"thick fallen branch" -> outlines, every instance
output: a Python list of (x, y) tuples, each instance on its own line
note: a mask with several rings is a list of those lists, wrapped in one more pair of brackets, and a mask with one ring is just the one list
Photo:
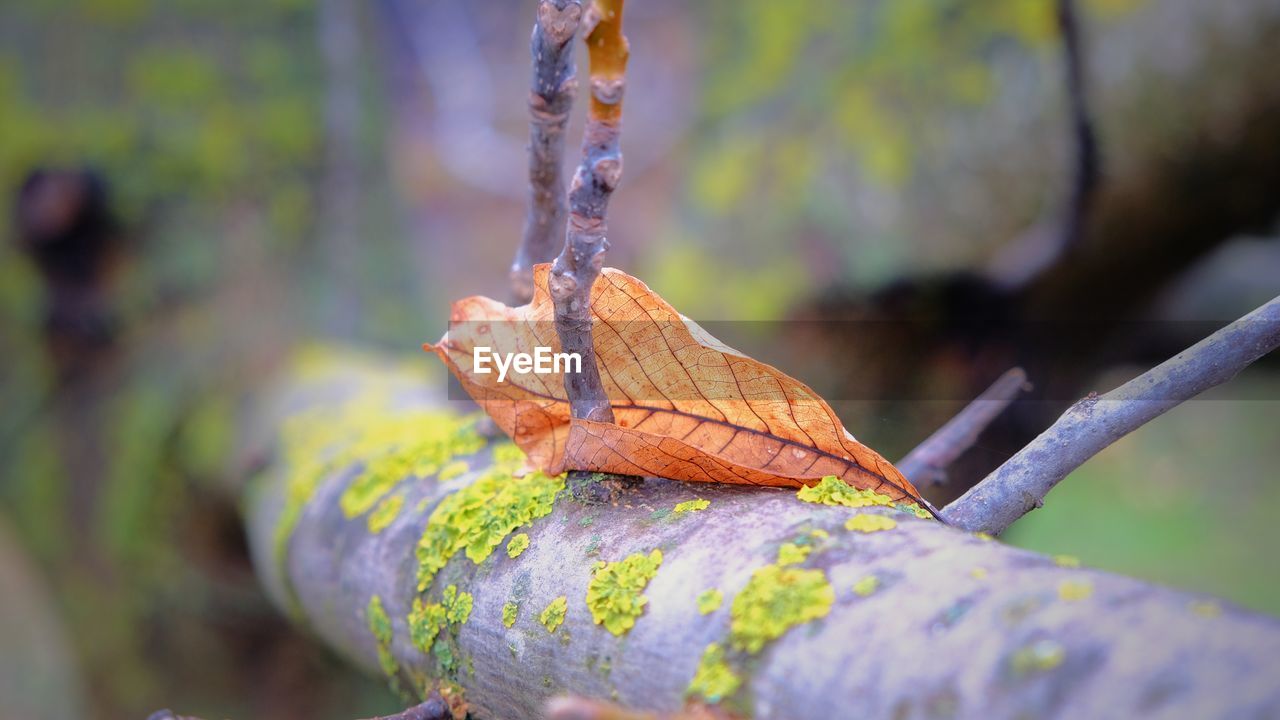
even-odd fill
[(944, 510), (943, 517), (950, 523), (968, 530), (999, 534), (1020, 517), (1041, 505), (1048, 492), (1072, 471), (1112, 443), (1179, 404), (1232, 378), (1241, 370), (1280, 345), (1280, 296), (1223, 328), (1173, 358), (1104, 395), (1088, 397), (1076, 403), (1048, 429)]
[(533, 295), (533, 265), (553, 261), (565, 221), (565, 188), (561, 168), (564, 151), (564, 136), (577, 87), (576, 69), (573, 58), (574, 39), (583, 12), (579, 0), (540, 0), (531, 41), (533, 76), (529, 101), (530, 121), (529, 169), (530, 181), (530, 197), (522, 239), (510, 272), (513, 293), (519, 303), (529, 302)]
[[(1280, 622), (1208, 600), (1098, 571), (1081, 569), (887, 508), (851, 508), (802, 502), (793, 491), (679, 483), (653, 478), (601, 488), (604, 502), (566, 491), (515, 529), (474, 519), (528, 491), (538, 479), (489, 479), (490, 449), (465, 457), (469, 471), (445, 481), (404, 470), (384, 489), (400, 509), (373, 533), (369, 513), (346, 517), (341, 500), (369, 467), (416, 467), (413, 445), (366, 445), (384, 436), (368, 427), (431, 406), (433, 391), (420, 380), (393, 380), (385, 367), (358, 372), (338, 365), (323, 374), (312, 369), (257, 418), (260, 428), (292, 428), (247, 499), (250, 543), (261, 576), (274, 597), (329, 645), (366, 669), (390, 668), (399, 687), (417, 696), (438, 689), (480, 718), (539, 718), (549, 697), (566, 694), (615, 702), (627, 708), (666, 712), (719, 695), (716, 709), (745, 717), (794, 719), (897, 716), (1002, 717), (1269, 716), (1280, 712), (1274, 669), (1280, 660)], [(652, 579), (610, 596), (621, 606), (644, 597), (635, 625), (620, 635), (595, 622), (586, 597), (603, 561), (657, 557)], [(306, 468), (331, 455), (326, 445), (297, 432), (304, 416), (363, 452), (307, 479)], [(439, 633), (424, 653), (406, 621), (416, 603), (447, 603), (456, 621), (438, 620)], [(459, 548), (419, 591), (420, 562), (431, 560), (439, 539), (494, 548), (477, 563)], [(845, 528), (854, 513), (883, 515), (897, 526), (869, 534)], [(430, 436), (436, 429), (429, 417), (414, 422), (411, 437)], [(697, 497), (709, 502), (704, 510), (674, 508)], [(780, 555), (798, 562), (780, 567)]]
[(601, 422), (613, 422), (613, 414), (600, 377), (592, 340), (590, 301), (592, 287), (601, 270), (608, 246), (606, 216), (609, 199), (621, 178), (623, 166), (620, 145), (622, 101), (625, 88), (625, 70), (629, 52), (626, 38), (622, 34), (623, 0), (595, 0), (584, 19), (590, 62), (590, 111), (584, 132), (581, 163), (569, 188), (569, 217), (564, 249), (554, 263), (548, 286), (555, 305), (555, 326), (563, 351), (581, 357), (581, 372), (565, 374), (566, 389), (574, 417)]

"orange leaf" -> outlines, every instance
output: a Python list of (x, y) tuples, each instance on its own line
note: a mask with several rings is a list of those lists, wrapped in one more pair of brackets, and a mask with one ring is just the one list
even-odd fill
[(446, 363), (468, 393), (527, 454), (532, 464), (552, 474), (571, 469), (664, 477), (679, 480), (799, 487), (831, 474), (858, 488), (875, 490), (897, 501), (919, 501), (919, 493), (893, 465), (849, 435), (830, 407), (808, 387), (776, 369), (729, 349), (683, 316), (640, 281), (616, 269), (605, 268), (592, 290), (593, 338), (605, 391), (610, 399), (616, 425), (571, 418), (561, 373), (509, 372), (500, 383), (497, 372), (477, 373), (475, 348), (491, 348), (480, 354), (534, 353), (537, 346), (560, 352), (547, 285), (548, 264), (534, 269), (535, 295), (528, 305), (513, 308), (485, 297), (469, 297), (453, 304), (450, 331), (435, 345), (424, 345)]

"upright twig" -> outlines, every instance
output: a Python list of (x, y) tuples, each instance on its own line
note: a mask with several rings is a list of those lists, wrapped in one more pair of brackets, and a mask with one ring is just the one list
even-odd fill
[(519, 303), (529, 302), (533, 294), (532, 266), (554, 260), (559, 235), (565, 224), (565, 188), (561, 170), (564, 147), (564, 136), (577, 87), (573, 42), (582, 16), (580, 0), (540, 0), (531, 40), (532, 84), (529, 100), (530, 124), (529, 159), (530, 195), (522, 239), (510, 271), (513, 295)]
[(1078, 244), (1082, 237), (1100, 178), (1100, 156), (1096, 131), (1093, 121), (1088, 91), (1084, 40), (1075, 0), (1056, 0), (1056, 13), (1062, 48), (1062, 58), (1072, 146), (1072, 163), (1070, 183), (1061, 221), (1058, 250), (1063, 253)]
[(1092, 395), (1076, 403), (1049, 428), (943, 511), (945, 521), (965, 529), (997, 534), (1043, 502), (1043, 498), (1063, 478), (1107, 446), (1175, 406), (1235, 376), (1241, 370), (1280, 345), (1280, 296), (1223, 328), (1178, 355), (1102, 396)]
[(592, 343), (590, 297), (592, 285), (599, 274), (608, 245), (606, 215), (609, 199), (620, 179), (623, 166), (619, 141), (628, 44), (622, 33), (623, 0), (596, 0), (583, 18), (590, 63), (591, 104), (584, 134), (582, 161), (575, 174), (568, 193), (569, 215), (564, 248), (553, 264), (549, 284), (555, 310), (555, 325), (563, 351), (581, 356), (582, 372), (565, 374), (566, 389), (573, 417), (612, 423), (613, 414), (602, 384)]
[(987, 273), (999, 285), (1009, 288), (1021, 288), (1028, 285), (1082, 242), (1098, 192), (1102, 173), (1102, 159), (1088, 89), (1086, 34), (1081, 22), (1075, 0), (1055, 0), (1055, 12), (1058, 30), (1069, 145), (1066, 173), (1067, 184), (1055, 216), (1039, 223), (1000, 251), (988, 266)]
[(976, 442), (981, 433), (1000, 415), (1026, 386), (1027, 376), (1021, 368), (1014, 368), (1007, 371), (979, 396), (897, 463), (898, 469), (917, 486), (942, 484), (946, 479), (946, 469)]

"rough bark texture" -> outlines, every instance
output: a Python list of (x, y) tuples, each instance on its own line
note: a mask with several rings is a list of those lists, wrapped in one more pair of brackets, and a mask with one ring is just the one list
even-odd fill
[(1160, 365), (1104, 395), (1087, 397), (1074, 405), (1048, 429), (944, 510), (944, 518), (950, 523), (969, 530), (999, 534), (1020, 517), (1039, 506), (1049, 491), (1072, 471), (1112, 443), (1179, 404), (1234, 377), (1239, 371), (1280, 346), (1280, 296)]
[(612, 411), (601, 382), (591, 336), (591, 314), (589, 304), (591, 288), (599, 274), (608, 247), (606, 217), (609, 200), (621, 177), (623, 162), (620, 146), (622, 101), (625, 88), (625, 69), (629, 50), (622, 29), (623, 0), (597, 0), (587, 12), (584, 22), (591, 69), (591, 97), (590, 112), (584, 131), (582, 162), (576, 172), (569, 191), (570, 216), (563, 250), (553, 265), (549, 289), (555, 304), (555, 325), (563, 352), (579, 354), (582, 361), (582, 372), (566, 375), (566, 387), (573, 417), (612, 423)]
[(529, 101), (530, 121), (529, 165), (530, 187), (529, 205), (521, 242), (511, 269), (513, 294), (520, 303), (528, 302), (533, 296), (532, 268), (535, 264), (553, 261), (565, 221), (565, 187), (561, 169), (564, 151), (564, 136), (577, 87), (573, 42), (582, 14), (581, 4), (576, 0), (540, 0), (531, 41), (533, 66), (532, 85)]
[[(275, 556), (277, 521), (286, 502), (286, 468), (277, 460), (261, 473), (247, 504), (252, 549), (263, 579), (276, 598), (327, 643), (359, 665), (374, 671), (380, 663), (366, 608), (376, 594), (390, 619), (390, 653), (398, 663), (400, 685), (422, 695), (443, 679), (451, 694), (460, 691), (475, 718), (538, 718), (548, 697), (568, 693), (659, 711), (679, 710), (707, 645), (719, 642), (742, 685), (718, 704), (736, 715), (764, 718), (901, 717), (1265, 717), (1280, 714), (1280, 621), (1100, 571), (1080, 569), (904, 513), (875, 508), (898, 522), (895, 528), (866, 534), (844, 529), (854, 509), (801, 502), (794, 491), (683, 484), (654, 478), (612, 487), (603, 503), (562, 491), (550, 513), (519, 529), (531, 542), (515, 559), (499, 548), (478, 566), (460, 552), (445, 565), (422, 597), (437, 599), (448, 583), (475, 598), (469, 619), (453, 629), (454, 670), (414, 647), (406, 623), (417, 590), (415, 547), (440, 499), (469, 486), (483, 469), (480, 459), (469, 473), (445, 482), (406, 476), (394, 490), (404, 494), (403, 511), (381, 533), (371, 534), (364, 517), (346, 519), (337, 501), (362, 464), (326, 474), (307, 500), (279, 558)], [(835, 593), (825, 616), (794, 625), (754, 654), (732, 649), (731, 625), (740, 593), (758, 570), (777, 561), (782, 544), (808, 542), (815, 549), (795, 568), (819, 572)], [(648, 601), (631, 631), (619, 638), (594, 622), (585, 599), (596, 563), (661, 549), (664, 560), (642, 593)], [(305, 407), (338, 410), (378, 373), (337, 375), (290, 388), (257, 418), (265, 433)], [(411, 383), (384, 393), (400, 410), (430, 403), (431, 391)], [(561, 595), (567, 599), (564, 625), (549, 633), (538, 615)], [(704, 616), (695, 598), (709, 587), (724, 591), (724, 604)], [(673, 513), (675, 504), (697, 498), (710, 501), (702, 511)], [(505, 603), (519, 603), (511, 628), (503, 623)]]

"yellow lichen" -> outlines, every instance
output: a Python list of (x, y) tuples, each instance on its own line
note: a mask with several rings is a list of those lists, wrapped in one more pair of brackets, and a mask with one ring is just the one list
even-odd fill
[(353, 479), (339, 499), (339, 505), (346, 517), (353, 518), (367, 511), (400, 482), (411, 476), (425, 477), (435, 474), (456, 455), (472, 453), (482, 448), (486, 441), (476, 432), (474, 417), (465, 423), (442, 423), (438, 418), (439, 412), (416, 411), (396, 414), (387, 413), (363, 429), (349, 447), (354, 456), (365, 463), (362, 472)]
[(430, 653), (437, 634), (447, 625), (447, 616), (446, 609), (440, 603), (424, 603), (421, 598), (415, 598), (410, 613), (407, 618), (411, 641), (424, 653)]
[(797, 493), (798, 499), (812, 503), (856, 508), (874, 506), (894, 507), (894, 503), (891, 498), (868, 489), (864, 490), (855, 489), (836, 476), (824, 476), (818, 484), (801, 488)]
[(510, 628), (514, 625), (518, 617), (519, 603), (512, 601), (507, 601), (502, 608), (502, 622), (505, 627)]
[(494, 445), (492, 451), (492, 459), (494, 464), (508, 467), (512, 469), (518, 469), (523, 466), (526, 460), (526, 455), (520, 448), (513, 443), (509, 442), (499, 443)]
[(901, 503), (894, 505), (898, 510), (912, 514), (919, 518), (929, 520), (934, 519), (933, 515), (923, 508), (916, 502), (906, 504)]
[(752, 653), (760, 651), (766, 642), (780, 637), (792, 627), (826, 616), (835, 600), (835, 594), (823, 571), (768, 565), (755, 571), (747, 584), (732, 602), (730, 635), (733, 647)]
[(459, 592), (457, 586), (451, 584), (445, 588), (442, 599), (442, 605), (445, 610), (445, 616), (448, 622), (456, 624), (465, 624), (469, 618), (473, 605), (473, 596), (466, 592)]
[(1023, 675), (1033, 672), (1046, 672), (1059, 666), (1065, 658), (1065, 650), (1060, 643), (1049, 639), (1042, 639), (1022, 648), (1015, 652), (1010, 661), (1010, 666), (1015, 674)]
[(1060, 567), (1073, 569), (1080, 567), (1080, 561), (1076, 556), (1061, 554), (1053, 557), (1054, 563)]
[(523, 551), (529, 547), (530, 541), (527, 533), (518, 533), (509, 540), (506, 547), (506, 551), (509, 557), (514, 558), (519, 556)]
[(417, 547), (419, 591), (425, 591), (439, 570), (456, 554), (463, 551), (476, 565), (485, 560), (510, 532), (551, 512), (557, 493), (564, 488), (564, 475), (548, 476), (540, 472), (533, 472), (521, 478), (514, 478), (509, 470), (495, 467), (488, 470), (469, 485), (444, 498), (432, 513)]
[(370, 533), (377, 534), (389, 526), (398, 517), (404, 502), (404, 497), (400, 492), (382, 499), (367, 517), (367, 526)]
[(708, 703), (714, 704), (733, 694), (741, 684), (741, 678), (725, 663), (723, 646), (712, 642), (705, 649), (693, 679), (686, 691), (686, 697), (700, 697)]
[(444, 465), (437, 474), (437, 479), (443, 482), (451, 480), (464, 474), (469, 470), (469, 464), (463, 460), (455, 460)]
[(1071, 602), (1088, 599), (1093, 594), (1093, 585), (1087, 581), (1076, 581), (1068, 580), (1060, 583), (1058, 587), (1058, 594), (1060, 599), (1064, 601)]
[(424, 462), (442, 462), (453, 456), (477, 451), (485, 442), (474, 430), (479, 415), (461, 417), (446, 411), (404, 411), (393, 407), (391, 385), (372, 381), (373, 388), (340, 405), (336, 411), (316, 409), (301, 412), (285, 420), (281, 432), (281, 454), (287, 473), (284, 504), (275, 526), (274, 551), (276, 563), (283, 566), (289, 539), (307, 504), (325, 478), (358, 462), (366, 462), (365, 466), (344, 492), (340, 502), (347, 517), (354, 517), (371, 508), (409, 473), (397, 474), (399, 468), (417, 467)]
[(785, 543), (779, 548), (777, 564), (781, 566), (799, 564), (803, 562), (812, 550), (810, 546), (803, 546), (792, 543)]
[(603, 625), (612, 634), (621, 636), (633, 627), (648, 601), (641, 593), (656, 574), (664, 557), (659, 549), (648, 554), (636, 553), (619, 562), (598, 562), (587, 591), (586, 601), (595, 623)]
[(391, 621), (383, 605), (379, 595), (372, 595), (366, 607), (366, 618), (369, 628), (375, 639), (380, 668), (389, 676), (395, 676), (400, 668), (390, 649), (393, 631)]
[(867, 575), (856, 582), (853, 587), (853, 591), (858, 595), (862, 597), (867, 597), (873, 594), (880, 587), (880, 581), (878, 577), (874, 575)]
[(560, 626), (565, 618), (567, 610), (567, 596), (560, 596), (553, 600), (541, 613), (539, 619), (549, 633), (554, 633), (556, 629)]
[(844, 527), (848, 530), (869, 533), (897, 528), (897, 522), (891, 518), (879, 515), (864, 513), (859, 513), (847, 520)]
[(695, 499), (678, 503), (673, 510), (676, 513), (682, 513), (693, 512), (703, 510), (710, 506), (710, 501), (703, 499)]
[(1222, 608), (1220, 604), (1214, 601), (1208, 600), (1191, 602), (1190, 608), (1193, 613), (1202, 617), (1211, 619), (1221, 616), (1222, 612)]
[(697, 605), (700, 614), (705, 615), (712, 613), (722, 606), (724, 595), (721, 590), (712, 588), (703, 591), (697, 597)]

